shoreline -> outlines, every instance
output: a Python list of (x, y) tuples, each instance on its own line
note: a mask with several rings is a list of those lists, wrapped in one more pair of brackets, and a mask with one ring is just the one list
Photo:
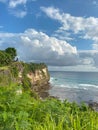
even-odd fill
[[(43, 99), (50, 98), (54, 98), (58, 100), (64, 101), (65, 100), (69, 100), (66, 98), (62, 100), (61, 100), (59, 96), (55, 95), (57, 96), (50, 94), (49, 90), (50, 91), (53, 91), (51, 90), (55, 87), (50, 83), (47, 84), (49, 85), (44, 85), (46, 86), (42, 87), (41, 91), (38, 91), (37, 94), (39, 95), (40, 99), (45, 100)], [(80, 103), (76, 101), (67, 101), (70, 102), (77, 102), (75, 103), (79, 104), (83, 103), (87, 105), (93, 110), (98, 111), (98, 102), (90, 100), (89, 101), (85, 102), (87, 101), (80, 102)]]

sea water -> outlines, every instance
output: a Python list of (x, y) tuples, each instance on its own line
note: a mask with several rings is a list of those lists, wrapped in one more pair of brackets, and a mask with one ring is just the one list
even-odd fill
[(64, 100), (66, 99), (71, 102), (75, 101), (76, 102), (81, 103), (79, 102), (84, 102), (88, 103), (90, 101), (94, 102), (98, 102), (98, 72), (68, 72), (60, 71), (62, 72), (58, 71), (50, 71), (50, 75), (51, 77), (50, 82), (52, 87), (49, 91), (49, 94), (52, 96), (58, 97), (60, 100)]

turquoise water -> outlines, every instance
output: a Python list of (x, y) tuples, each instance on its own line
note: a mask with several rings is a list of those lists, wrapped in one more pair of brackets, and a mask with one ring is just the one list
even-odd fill
[(69, 101), (75, 101), (79, 103), (82, 102), (87, 102), (91, 101), (98, 102), (98, 72), (63, 72), (51, 71), (50, 73), (51, 77), (50, 82), (52, 86), (53, 86), (49, 92), (49, 93), (51, 96), (55, 96), (62, 100), (67, 99)]

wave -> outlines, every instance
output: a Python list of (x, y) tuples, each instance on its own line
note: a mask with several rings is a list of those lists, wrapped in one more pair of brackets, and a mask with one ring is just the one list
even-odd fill
[(89, 87), (98, 88), (98, 85), (92, 84), (79, 84), (79, 87)]
[(66, 88), (73, 88), (77, 89), (80, 88), (76, 85), (70, 85), (68, 84), (64, 85), (66, 84), (63, 84), (59, 85), (59, 87)]
[(59, 79), (52, 77), (50, 79), (50, 83), (55, 87), (67, 88), (71, 88), (74, 89), (72, 88), (77, 89), (82, 89), (86, 90), (94, 88), (97, 88), (98, 90), (98, 85), (92, 84), (87, 84), (83, 83), (77, 84), (79, 83), (65, 82), (63, 84), (63, 80), (62, 83)]
[(51, 77), (50, 79), (50, 83), (53, 83), (55, 78)]

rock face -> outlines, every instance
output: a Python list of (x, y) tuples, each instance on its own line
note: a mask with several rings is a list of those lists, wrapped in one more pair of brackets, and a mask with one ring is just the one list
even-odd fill
[[(9, 66), (7, 69), (3, 69), (1, 70), (0, 68), (0, 86), (8, 86), (12, 83), (11, 82), (22, 84), (23, 76), (23, 74), (25, 70), (26, 69), (22, 63), (15, 63), (11, 68), (10, 70)], [(32, 90), (37, 91), (39, 91), (43, 89), (47, 89), (49, 83), (48, 83), (50, 79), (49, 73), (47, 67), (42, 67), (42, 69), (40, 68), (41, 69), (36, 69), (34, 72), (30, 70), (27, 72), (26, 73), (26, 77), (30, 80), (31, 86), (30, 86)]]
[(98, 111), (98, 102), (95, 102), (90, 101), (89, 100), (88, 105), (92, 110)]
[(32, 89), (36, 91), (41, 91), (39, 90), (47, 88), (49, 83), (48, 83), (50, 79), (49, 73), (47, 68), (44, 68), (40, 70), (36, 70), (35, 72), (31, 72), (27, 74), (27, 76), (30, 80), (31, 81)]

